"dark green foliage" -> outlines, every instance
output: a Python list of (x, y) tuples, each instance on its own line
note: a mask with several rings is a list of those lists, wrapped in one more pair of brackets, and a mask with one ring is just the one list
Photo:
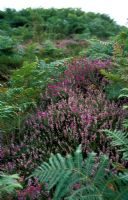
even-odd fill
[(112, 100), (112, 99), (117, 100), (120, 94), (122, 89), (126, 87), (127, 87), (128, 81), (128, 72), (127, 63), (128, 65), (127, 57), (124, 63), (121, 57), (121, 59), (115, 61), (118, 63), (113, 63), (112, 61), (112, 67), (110, 69), (106, 70), (101, 70), (101, 74), (107, 79), (109, 84), (107, 84), (105, 90), (107, 94), (108, 98)]
[(37, 9), (28, 9), (19, 11), (8, 9), (7, 9), (3, 12), (1, 12), (1, 21), (0, 28), (1, 30), (6, 22), (6, 26), (5, 27), (7, 31), (10, 28), (15, 29), (13, 28), (29, 27), (32, 29), (34, 38), (39, 41), (42, 37), (42, 33), (46, 32), (49, 36), (54, 33), (53, 37), (55, 37), (59, 34), (63, 35), (63, 37), (68, 36), (68, 37), (73, 34), (80, 34), (84, 33), (99, 37), (100, 38), (108, 38), (109, 36), (113, 36), (114, 34), (119, 32), (120, 28), (109, 16), (101, 14), (87, 13), (84, 12), (79, 9), (70, 9), (72, 8), (64, 9), (45, 9), (41, 8)]
[[(119, 151), (123, 152), (123, 158), (126, 160), (128, 160), (128, 133), (126, 132), (120, 131), (114, 130), (116, 131), (108, 130), (104, 130), (104, 131), (109, 138), (111, 138), (112, 142), (111, 141), (112, 146), (117, 146), (119, 149)], [(128, 88), (125, 88), (122, 90), (122, 94), (119, 96), (120, 98), (125, 97), (127, 98), (128, 96)], [(124, 122), (124, 126), (127, 130), (128, 126), (128, 119), (126, 118)], [(128, 104), (124, 105), (124, 109), (128, 109), (128, 105), (126, 105)]]
[(113, 147), (114, 146), (121, 147), (119, 151), (122, 151), (124, 156), (124, 160), (125, 158), (127, 161), (128, 157), (128, 134), (124, 132), (115, 130), (116, 131), (106, 130), (105, 131), (106, 135), (113, 140), (112, 141), (111, 143)]
[(5, 32), (5, 35), (0, 34), (0, 74), (6, 74), (6, 72), (7, 72), (12, 68), (20, 67), (23, 62), (23, 57), (19, 54), (21, 53), (17, 53), (16, 41), (11, 38), (13, 37), (8, 36)]
[(11, 132), (16, 128), (20, 129), (21, 127), (21, 123), (25, 116), (27, 117), (27, 112), (37, 105), (39, 99), (42, 92), (43, 93), (44, 92), (48, 84), (53, 82), (53, 80), (57, 80), (58, 77), (63, 73), (66, 68), (66, 66), (61, 64), (61, 61), (52, 63), (51, 64), (47, 64), (43, 61), (38, 61), (38, 60), (32, 63), (26, 62), (25, 62), (23, 66), (19, 69), (18, 69), (13, 72), (9, 82), (9, 88), (3, 87), (0, 88), (1, 93), (0, 94), (0, 127), (3, 131), (7, 132)]
[(116, 40), (119, 45), (121, 45), (121, 47), (123, 50), (123, 56), (122, 54), (123, 57), (128, 56), (128, 30), (124, 30), (126, 31), (122, 31), (117, 37)]
[(124, 84), (119, 82), (115, 82), (117, 83), (111, 83), (106, 86), (105, 91), (107, 95), (107, 96), (110, 100), (114, 100), (112, 99), (116, 100), (118, 97), (121, 91), (124, 86)]
[(112, 67), (107, 70), (101, 70), (101, 74), (105, 76), (108, 79), (109, 83), (106, 88), (106, 92), (107, 92), (109, 98), (112, 99), (117, 99), (120, 93), (123, 88), (127, 87), (128, 81), (128, 44), (127, 46), (128, 40), (128, 32), (126, 29), (123, 33), (123, 31), (118, 35), (115, 38), (113, 42), (112, 57), (111, 56), (112, 63)]
[(6, 51), (7, 54), (7, 50), (8, 51), (13, 48), (14, 43), (13, 42), (12, 38), (11, 38), (8, 36), (4, 36), (0, 35), (0, 51)]
[(107, 172), (108, 164), (108, 158), (102, 154), (97, 164), (96, 161), (96, 153), (90, 153), (84, 161), (83, 159), (80, 145), (74, 154), (75, 156), (69, 155), (65, 158), (59, 154), (55, 155), (51, 155), (48, 163), (44, 162), (39, 168), (38, 167), (32, 176), (37, 176), (40, 182), (45, 182), (48, 184), (48, 188), (50, 191), (53, 187), (55, 190), (53, 197), (54, 200), (59, 200), (63, 198), (65, 199), (74, 200), (82, 199), (89, 200), (112, 200), (110, 199), (117, 200), (127, 200), (127, 192), (128, 188), (124, 185), (128, 183), (128, 175), (127, 173), (116, 175)]
[[(107, 39), (112, 36), (118, 33), (121, 29), (109, 16), (101, 14), (86, 13), (79, 9), (70, 9), (72, 8), (64, 9), (42, 9), (44, 8), (33, 9), (29, 8), (18, 11), (9, 8), (0, 12), (0, 49), (0, 71), (2, 74), (9, 73), (11, 69), (17, 68), (22, 66), (23, 62), (28, 60), (32, 61), (35, 59), (35, 55), (44, 60), (48, 63), (57, 59), (78, 55), (80, 51), (85, 49), (85, 47), (78, 44), (68, 47), (65, 49), (56, 47), (56, 40), (61, 39), (70, 38), (74, 38), (74, 40), (84, 40), (92, 37), (96, 37), (102, 39)], [(109, 54), (105, 53), (103, 49), (99, 56), (93, 52), (98, 58), (109, 58)], [(23, 54), (20, 54), (19, 50), (22, 46)]]
[(99, 59), (104, 60), (111, 59), (111, 58), (113, 55), (113, 46), (112, 42), (105, 42), (97, 40), (92, 40), (90, 43), (90, 45), (86, 52), (86, 56), (90, 59), (92, 60)]

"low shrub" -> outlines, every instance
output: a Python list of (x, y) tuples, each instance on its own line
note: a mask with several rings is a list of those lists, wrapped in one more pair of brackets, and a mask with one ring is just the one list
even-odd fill
[(103, 60), (110, 59), (112, 58), (113, 54), (113, 43), (111, 42), (105, 42), (97, 40), (93, 40), (95, 41), (91, 41), (90, 45), (87, 50), (86, 52), (86, 56), (90, 59), (92, 60), (99, 59)]
[(122, 162), (121, 157), (115, 148), (111, 148), (108, 140), (101, 131), (103, 129), (122, 129), (122, 121), (127, 114), (127, 111), (123, 110), (118, 103), (108, 101), (105, 94), (103, 91), (105, 80), (99, 73), (99, 69), (105, 68), (109, 66), (110, 62), (106, 61), (106, 62), (97, 61), (89, 62), (85, 59), (78, 60), (75, 60), (68, 65), (68, 69), (64, 72), (64, 76), (60, 76), (60, 80), (53, 84), (48, 84), (48, 88), (40, 100), (40, 105), (34, 112), (32, 116), (28, 118), (22, 131), (22, 142), (17, 142), (15, 136), (13, 136), (8, 152), (5, 152), (6, 158), (3, 162), (3, 168), (12, 171), (16, 169), (24, 174), (29, 173), (42, 161), (46, 160), (52, 152), (55, 153), (60, 152), (64, 155), (73, 151), (79, 143), (82, 143), (83, 152), (85, 156), (92, 150), (96, 151), (99, 154), (105, 153), (110, 157), (111, 161)]

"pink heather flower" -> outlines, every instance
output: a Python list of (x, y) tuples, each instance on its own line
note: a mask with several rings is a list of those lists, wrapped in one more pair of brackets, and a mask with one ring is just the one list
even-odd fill
[(81, 117), (81, 119), (85, 121), (85, 124), (86, 122), (88, 126), (93, 120), (93, 117), (89, 114), (82, 114)]
[(37, 114), (38, 117), (41, 118), (46, 118), (47, 116), (47, 112), (38, 111)]
[(73, 185), (73, 189), (76, 190), (80, 189), (81, 185), (80, 183), (77, 183)]
[(77, 113), (78, 111), (78, 109), (76, 105), (74, 105), (71, 107), (71, 110), (73, 113)]
[(41, 128), (39, 129), (43, 129), (43, 127), (44, 127), (41, 123), (39, 127)]
[(18, 200), (26, 200), (28, 196), (31, 200), (37, 199), (37, 198), (41, 191), (41, 185), (37, 184), (39, 185), (35, 186), (31, 185), (27, 187), (27, 188), (23, 190), (18, 192)]

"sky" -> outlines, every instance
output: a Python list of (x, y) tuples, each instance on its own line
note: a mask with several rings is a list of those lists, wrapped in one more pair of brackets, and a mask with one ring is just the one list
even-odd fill
[(52, 8), (50, 7), (59, 8), (66, 8), (70, 7), (75, 8), (80, 8), (86, 12), (90, 12), (89, 11), (97, 13), (105, 13), (107, 14), (119, 24), (122, 25), (128, 26), (128, 19), (127, 21), (128, 15), (128, 0), (0, 0), (0, 10), (4, 10), (6, 8), (15, 8), (16, 10), (20, 10), (23, 8), (29, 8), (27, 7), (36, 8), (40, 7), (47, 8)]

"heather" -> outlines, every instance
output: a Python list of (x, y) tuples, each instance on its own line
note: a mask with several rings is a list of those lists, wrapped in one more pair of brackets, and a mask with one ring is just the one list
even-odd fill
[[(67, 65), (67, 68), (57, 81), (49, 84), (44, 94), (40, 98), (39, 103), (31, 114), (31, 116), (26, 119), (22, 128), (22, 133), (19, 138), (16, 133), (11, 136), (11, 142), (8, 147), (8, 150), (2, 146), (1, 151), (1, 157), (2, 163), (1, 168), (10, 173), (14, 173), (16, 171), (21, 174), (24, 178), (31, 174), (34, 168), (49, 157), (51, 153), (60, 153), (64, 155), (73, 152), (76, 147), (80, 144), (82, 145), (82, 151), (85, 158), (91, 151), (95, 151), (98, 157), (103, 154), (108, 156), (110, 160), (110, 165), (114, 162), (118, 163), (118, 162), (126, 166), (127, 163), (122, 159), (122, 154), (118, 152), (118, 148), (110, 146), (110, 140), (104, 135), (103, 129), (120, 130), (124, 130), (122, 122), (127, 115), (127, 111), (122, 109), (121, 102), (110, 101), (107, 97), (104, 91), (107, 81), (100, 73), (101, 69), (111, 68), (111, 61), (102, 61), (98, 60), (90, 61), (84, 58), (80, 59), (76, 59)], [(27, 193), (27, 191), (21, 194)]]
[(80, 199), (93, 200), (127, 200), (128, 166), (128, 102), (127, 75), (128, 53), (127, 40), (128, 42), (128, 32), (127, 28), (118, 26), (114, 21), (104, 14), (85, 13), (78, 9), (40, 9), (42, 8), (17, 11), (9, 9), (0, 12), (0, 18), (1, 22), (0, 27), (0, 61), (1, 65), (0, 76), (0, 199), (11, 200), (76, 200)]

